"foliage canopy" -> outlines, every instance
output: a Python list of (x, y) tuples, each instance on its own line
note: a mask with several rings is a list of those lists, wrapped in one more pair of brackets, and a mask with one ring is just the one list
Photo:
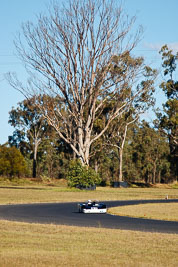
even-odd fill
[(5, 175), (11, 177), (16, 176), (20, 176), (25, 175), (26, 171), (26, 164), (25, 160), (20, 152), (17, 148), (13, 147), (9, 147), (1, 146), (0, 149), (0, 175)]

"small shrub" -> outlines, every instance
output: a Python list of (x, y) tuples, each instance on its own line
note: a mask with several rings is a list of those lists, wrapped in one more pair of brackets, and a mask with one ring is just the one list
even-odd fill
[(10, 147), (2, 146), (0, 148), (0, 175), (3, 175), (9, 177), (13, 177), (17, 176), (19, 177), (25, 174), (27, 169), (26, 162), (24, 158), (18, 149), (14, 147)]
[(51, 183), (52, 181), (52, 179), (50, 177), (43, 175), (40, 176), (42, 182), (45, 183)]
[(82, 166), (81, 162), (78, 160), (76, 161), (71, 161), (69, 167), (68, 173), (67, 176), (68, 186), (70, 187), (85, 188), (83, 189), (88, 188), (98, 184), (102, 181), (101, 180), (99, 176), (94, 170), (89, 167), (85, 166)]

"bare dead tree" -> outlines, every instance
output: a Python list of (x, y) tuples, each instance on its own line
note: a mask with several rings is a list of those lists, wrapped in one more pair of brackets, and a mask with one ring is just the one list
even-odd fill
[[(9, 83), (28, 97), (42, 95), (50, 96), (40, 107), (44, 117), (48, 120), (48, 123), (54, 127), (59, 135), (65, 142), (69, 144), (78, 157), (81, 159), (82, 163), (88, 165), (89, 161), (90, 148), (93, 143), (104, 134), (113, 120), (128, 111), (134, 101), (138, 101), (139, 97), (145, 93), (145, 87), (133, 86), (141, 77), (144, 63), (142, 58), (134, 58), (130, 56), (140, 37), (141, 31), (140, 27), (135, 33), (130, 32), (135, 21), (135, 17), (130, 19), (125, 15), (121, 7), (117, 5), (119, 1), (93, 0), (69, 0), (63, 8), (56, 4), (53, 7), (48, 17), (40, 15), (36, 25), (30, 22), (23, 25), (21, 34), (16, 41), (16, 47), (20, 57), (25, 64), (31, 75), (26, 87), (21, 84), (13, 75), (9, 75)], [(107, 102), (111, 103), (104, 127), (98, 134), (92, 134), (93, 126), (95, 122), (105, 108)], [(115, 68), (118, 72), (115, 76)]]

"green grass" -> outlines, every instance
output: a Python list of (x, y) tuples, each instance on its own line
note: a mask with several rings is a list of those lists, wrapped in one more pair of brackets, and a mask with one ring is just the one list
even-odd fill
[(177, 266), (178, 258), (177, 249), (178, 251), (178, 235), (170, 234), (151, 233), (131, 231), (117, 230), (97, 228), (83, 228), (68, 226), (45, 225), (10, 222), (4, 221), (0, 221), (0, 267), (34, 266), (38, 267), (53, 266), (93, 266), (91, 267), (100, 266), (136, 266), (140, 267), (147, 266), (157, 266), (164, 267)]

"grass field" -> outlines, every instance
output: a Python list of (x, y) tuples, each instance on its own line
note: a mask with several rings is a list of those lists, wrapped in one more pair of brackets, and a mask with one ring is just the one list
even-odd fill
[[(135, 231), (130, 231), (96, 228), (80, 228), (80, 227), (32, 224), (16, 222), (0, 221), (0, 267), (9, 267), (34, 266), (38, 267), (57, 266), (92, 266), (134, 266), (143, 267), (152, 266), (158, 266), (162, 267), (173, 266), (177, 267), (178, 257), (178, 235), (173, 234), (150, 233)], [(162, 186), (147, 188), (122, 188), (116, 189), (108, 187), (98, 187), (96, 191), (83, 191), (68, 189), (64, 182), (57, 184), (38, 184), (32, 182), (28, 183), (13, 181), (0, 181), (0, 204), (24, 203), (47, 202), (84, 201), (88, 199), (111, 200), (136, 199), (164, 199), (167, 195), (171, 198), (178, 198), (178, 189), (176, 185), (172, 186)]]
[(74, 266), (78, 267), (87, 266), (134, 266), (142, 267), (152, 266), (169, 267), (173, 266), (177, 267), (178, 257), (178, 235), (168, 234), (152, 233), (118, 230), (114, 230), (98, 228), (83, 228), (68, 226), (62, 226), (18, 223), (14, 222), (0, 221), (0, 267), (35, 266), (41, 267), (56, 266)]
[(89, 199), (102, 200), (118, 200), (141, 199), (164, 199), (167, 195), (171, 198), (178, 198), (178, 189), (176, 185), (172, 186), (167, 186), (166, 184), (163, 188), (162, 186), (146, 188), (121, 188), (101, 187), (97, 187), (96, 191), (79, 191), (81, 190), (67, 188), (65, 181), (60, 181), (56, 184), (50, 183), (41, 183), (41, 184), (29, 181), (28, 183), (23, 181), (18, 180), (12, 181), (4, 181), (3, 178), (0, 182), (0, 204), (26, 203), (54, 202), (62, 202), (81, 201), (85, 201)]
[(157, 204), (145, 204), (126, 206), (116, 207), (110, 208), (108, 212), (111, 214), (125, 216), (135, 217), (151, 219), (155, 219), (173, 221), (178, 221), (178, 203), (161, 203)]

